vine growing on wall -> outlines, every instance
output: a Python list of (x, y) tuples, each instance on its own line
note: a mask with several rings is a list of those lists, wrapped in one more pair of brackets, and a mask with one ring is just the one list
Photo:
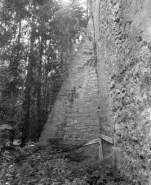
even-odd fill
[(124, 154), (122, 171), (128, 178), (132, 180), (134, 184), (140, 184), (147, 185), (150, 177), (151, 151), (151, 136), (150, 132), (151, 126), (151, 64), (150, 66), (151, 58), (151, 53), (149, 47), (149, 43), (143, 39), (142, 32), (136, 29), (131, 30), (132, 21), (127, 21), (125, 11), (127, 11), (130, 6), (129, 1), (114, 2), (109, 0), (104, 3), (100, 3), (100, 41), (101, 47), (99, 52), (105, 57), (106, 73), (108, 78), (109, 92), (109, 96), (112, 119), (114, 121), (115, 145), (121, 147)]
[(71, 104), (73, 104), (76, 98), (78, 98), (78, 93), (76, 91), (76, 87), (74, 86), (70, 93), (68, 95), (68, 99)]
[(147, 184), (150, 172), (150, 157), (151, 159), (150, 140), (151, 140), (149, 132), (150, 128), (150, 114), (151, 116), (150, 99), (149, 95), (150, 93), (150, 81), (151, 69), (148, 48), (142, 43), (141, 47), (139, 47), (139, 42), (136, 40), (138, 36), (137, 35), (132, 38), (125, 37), (126, 30), (128, 30), (127, 26), (124, 20), (122, 15), (119, 10), (118, 17), (115, 18), (120, 20), (114, 24), (117, 27), (119, 27), (118, 32), (116, 38), (117, 55), (117, 60), (115, 65), (117, 66), (116, 75), (114, 73), (114, 78), (112, 78), (112, 85), (111, 92), (113, 107), (113, 112), (115, 124), (116, 144), (122, 148), (124, 152), (124, 172), (134, 183), (140, 183)]

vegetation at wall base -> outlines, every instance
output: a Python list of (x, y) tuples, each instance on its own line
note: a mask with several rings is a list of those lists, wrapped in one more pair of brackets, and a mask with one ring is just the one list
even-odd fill
[[(13, 149), (5, 150), (0, 159), (0, 184), (5, 185), (20, 185), (18, 184), (27, 185), (33, 185), (35, 184), (40, 185), (44, 185), (48, 184), (52, 185), (125, 185), (129, 183), (118, 173), (113, 175), (113, 171), (111, 167), (107, 167), (104, 163), (97, 162), (96, 160), (90, 159), (83, 160), (83, 156), (79, 153), (77, 151), (73, 152), (60, 153), (56, 153), (52, 155), (52, 150), (50, 147), (44, 148), (40, 147), (38, 144), (30, 143), (23, 148), (17, 147)], [(76, 160), (77, 158), (81, 159), (78, 163)]]

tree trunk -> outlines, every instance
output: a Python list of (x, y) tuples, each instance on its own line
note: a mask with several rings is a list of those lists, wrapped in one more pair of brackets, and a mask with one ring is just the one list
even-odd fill
[(25, 86), (25, 97), (23, 103), (23, 108), (25, 113), (24, 115), (22, 129), (21, 146), (25, 146), (26, 141), (29, 139), (29, 127), (30, 123), (29, 122), (30, 112), (31, 96), (31, 90), (33, 83), (33, 68), (35, 60), (33, 54), (34, 40), (33, 21), (32, 19), (31, 31), (30, 46), (30, 47), (28, 63), (27, 70), (27, 76)]
[(39, 58), (38, 70), (38, 74), (37, 89), (37, 132), (36, 136), (37, 134), (37, 139), (39, 138), (42, 130), (43, 126), (41, 118), (41, 85), (42, 69), (42, 63), (43, 47), (43, 40), (44, 39), (40, 38), (40, 44), (39, 51), (40, 55)]
[[(20, 58), (20, 46), (21, 30), (21, 19), (20, 19), (18, 27), (18, 34), (16, 46), (14, 48), (12, 52), (12, 54), (9, 66), (9, 71), (12, 78), (12, 80), (6, 84), (7, 88), (4, 90), (2, 94), (3, 98), (9, 99), (13, 96), (17, 97), (18, 91), (17, 87), (18, 83), (18, 70)], [(16, 37), (17, 33), (17, 31), (15, 34)]]

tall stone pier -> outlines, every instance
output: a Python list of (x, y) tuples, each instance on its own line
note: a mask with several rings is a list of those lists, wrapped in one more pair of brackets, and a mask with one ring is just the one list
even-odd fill
[[(87, 35), (82, 44), (80, 45), (77, 53), (70, 62), (68, 71), (67, 72), (67, 76), (63, 83), (55, 103), (50, 115), (39, 140), (42, 145), (47, 145), (47, 141), (51, 138), (57, 137), (63, 139), (65, 143), (78, 144), (85, 141), (90, 141), (99, 138), (100, 128), (99, 124), (98, 111), (98, 82), (96, 68), (96, 63), (94, 55), (93, 37), (94, 35), (92, 18), (89, 22), (87, 29)], [(89, 150), (89, 154), (97, 157), (99, 148), (97, 144), (86, 147), (85, 146), (85, 150)]]

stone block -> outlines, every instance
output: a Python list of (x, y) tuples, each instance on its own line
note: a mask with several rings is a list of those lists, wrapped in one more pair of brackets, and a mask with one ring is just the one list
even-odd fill
[(74, 120), (74, 124), (77, 124), (79, 122), (76, 120)]
[(68, 132), (70, 129), (70, 127), (64, 127), (63, 130)]
[(72, 125), (74, 125), (74, 122), (72, 118), (67, 118), (66, 122), (67, 126)]
[(122, 165), (123, 153), (121, 149), (122, 148), (117, 147), (113, 147), (111, 148), (112, 160), (112, 166), (115, 170), (120, 169), (121, 169)]

